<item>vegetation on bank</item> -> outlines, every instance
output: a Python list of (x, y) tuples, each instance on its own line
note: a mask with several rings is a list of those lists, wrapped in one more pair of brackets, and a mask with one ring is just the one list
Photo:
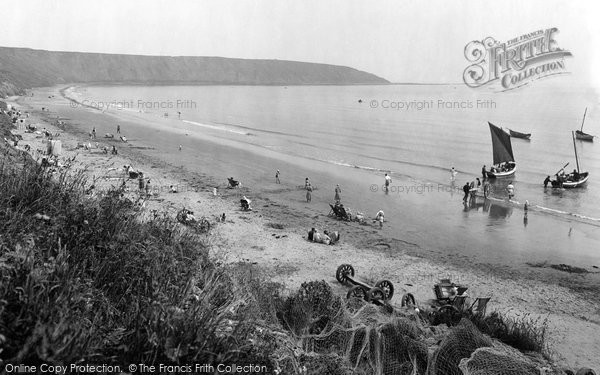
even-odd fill
[[(341, 299), (325, 281), (305, 282), (296, 292), (285, 294), (281, 285), (261, 279), (260, 274), (243, 264), (225, 266), (211, 258), (203, 237), (187, 231), (172, 218), (164, 216), (146, 220), (140, 209), (117, 189), (93, 198), (86, 194), (88, 184), (84, 175), (73, 171), (49, 171), (2, 141), (0, 171), (0, 355), (6, 363), (40, 364), (99, 363), (125, 366), (130, 363), (161, 364), (230, 364), (267, 366), (268, 373), (295, 374), (458, 374), (460, 362), (477, 351), (486, 355), (502, 356), (507, 349), (475, 328), (525, 351), (542, 351), (545, 347), (545, 326), (525, 320), (512, 324), (507, 318), (492, 314), (488, 320), (465, 316), (457, 328), (429, 327), (415, 312), (399, 310), (392, 314), (364, 301)], [(531, 374), (542, 364), (537, 356), (516, 357), (512, 354), (500, 362)], [(464, 366), (480, 366), (472, 361)]]

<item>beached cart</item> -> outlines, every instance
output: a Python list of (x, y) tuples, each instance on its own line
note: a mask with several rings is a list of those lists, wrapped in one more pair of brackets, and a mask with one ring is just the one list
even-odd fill
[(351, 298), (354, 297), (366, 300), (366, 301), (375, 303), (388, 301), (392, 299), (394, 292), (394, 287), (391, 281), (387, 280), (379, 280), (373, 287), (355, 278), (355, 272), (353, 267), (349, 264), (342, 264), (337, 268), (336, 275), (336, 279), (341, 283), (347, 285), (353, 285), (347, 294), (347, 298)]

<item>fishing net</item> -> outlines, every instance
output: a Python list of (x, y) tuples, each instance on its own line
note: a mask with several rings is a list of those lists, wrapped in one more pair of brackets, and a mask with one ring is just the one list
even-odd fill
[(486, 347), (475, 350), (469, 358), (461, 360), (459, 367), (464, 375), (539, 375), (540, 371), (538, 367), (519, 353), (515, 353), (500, 347), (493, 348)]
[(464, 375), (459, 366), (460, 361), (464, 358), (469, 358), (476, 349), (483, 347), (491, 347), (492, 343), (491, 339), (484, 335), (468, 320), (462, 319), (459, 324), (448, 333), (432, 356), (429, 364), (428, 375)]
[(416, 323), (408, 317), (387, 314), (382, 308), (373, 305), (367, 304), (358, 308), (353, 314), (349, 314), (330, 323), (319, 335), (308, 336), (304, 338), (304, 351), (334, 355), (345, 359), (346, 365), (356, 373), (389, 375), (396, 374), (426, 374), (428, 352), (425, 344), (418, 339), (423, 335)]

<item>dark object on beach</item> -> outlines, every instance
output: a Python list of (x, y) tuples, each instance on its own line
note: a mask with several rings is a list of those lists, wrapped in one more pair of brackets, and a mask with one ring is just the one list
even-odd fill
[[(459, 323), (464, 313), (483, 317), (486, 313), (487, 305), (491, 298), (476, 298), (469, 307), (466, 307), (466, 301), (468, 297), (465, 293), (468, 287), (451, 282), (450, 279), (442, 279), (439, 283), (435, 284), (433, 288), (435, 299), (427, 301), (430, 310), (427, 315), (430, 322), (432, 325), (445, 324), (448, 326), (453, 326)], [(410, 296), (410, 302), (414, 301), (412, 294), (408, 293)]]
[(345, 220), (346, 221), (350, 221), (351, 219), (344, 207), (343, 204), (337, 204), (333, 205), (329, 204), (331, 208), (331, 210), (329, 214), (332, 214), (339, 219)]
[(582, 122), (581, 127), (580, 129), (575, 131), (575, 135), (578, 140), (593, 142), (594, 136), (590, 134), (583, 132), (583, 128), (587, 111), (586, 107), (584, 114)]
[(252, 209), (250, 206), (251, 201), (244, 196), (241, 200), (240, 198), (241, 209), (244, 211), (251, 211)]
[(232, 188), (241, 187), (241, 186), (240, 182), (233, 179), (233, 177), (229, 177), (228, 180), (229, 184), (228, 188)]
[(571, 273), (579, 273), (577, 274), (590, 273), (586, 269), (565, 264), (554, 264), (549, 266), (552, 268), (561, 271)]
[(523, 133), (509, 129), (508, 129), (511, 136), (511, 137), (523, 139), (530, 140), (531, 136), (531, 133)]
[[(143, 178), (143, 173), (139, 171), (129, 171), (128, 174), (129, 174), (129, 178), (134, 179), (139, 178)], [(143, 189), (143, 185), (142, 187), (139, 189)]]
[(392, 299), (394, 292), (394, 287), (392, 282), (388, 280), (380, 280), (373, 286), (371, 286), (354, 278), (355, 272), (353, 267), (349, 264), (341, 264), (336, 271), (336, 278), (340, 283), (354, 285), (348, 292), (346, 297), (349, 299), (355, 297), (391, 309), (388, 301)]

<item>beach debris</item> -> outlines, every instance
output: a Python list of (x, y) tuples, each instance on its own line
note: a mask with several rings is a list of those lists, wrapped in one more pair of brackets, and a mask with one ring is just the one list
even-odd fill
[(373, 286), (371, 286), (354, 278), (355, 272), (351, 264), (341, 264), (336, 271), (336, 279), (342, 284), (349, 284), (353, 286), (346, 295), (347, 299), (354, 298), (364, 299), (366, 301), (392, 309), (391, 305), (387, 302), (392, 299), (394, 292), (394, 287), (392, 282), (388, 280), (380, 280)]
[(241, 182), (240, 182), (236, 180), (232, 177), (229, 177), (228, 180), (229, 185), (228, 188), (240, 188), (242, 187)]
[(104, 138), (112, 138), (110, 139), (114, 138), (114, 134), (110, 133), (105, 133)]
[(579, 273), (577, 274), (590, 273), (586, 269), (569, 265), (565, 264), (554, 264), (549, 266), (552, 268), (561, 271), (571, 273)]

